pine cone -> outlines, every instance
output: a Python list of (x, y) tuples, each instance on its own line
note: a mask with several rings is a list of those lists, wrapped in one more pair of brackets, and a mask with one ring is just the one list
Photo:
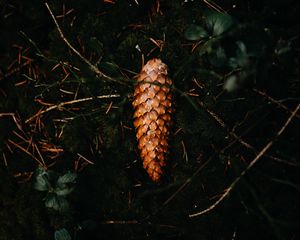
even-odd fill
[(163, 169), (166, 164), (166, 159), (168, 152), (168, 142), (170, 133), (172, 106), (171, 80), (167, 75), (167, 66), (159, 59), (154, 58), (154, 59), (148, 61), (141, 71), (137, 78), (138, 83), (137, 84), (134, 91), (134, 100), (132, 104), (134, 108), (134, 124), (136, 131), (136, 135), (138, 142), (138, 146), (143, 164), (151, 179), (158, 183), (163, 173)]

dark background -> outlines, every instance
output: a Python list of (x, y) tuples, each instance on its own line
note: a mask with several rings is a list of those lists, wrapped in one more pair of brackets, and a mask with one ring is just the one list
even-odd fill
[[(44, 3), (38, 0), (25, 1), (1, 1), (0, 8), (0, 175), (0, 240), (54, 239), (54, 232), (65, 228), (73, 239), (290, 239), (298, 239), (300, 222), (299, 141), (300, 112), (296, 114), (280, 137), (276, 138), (277, 133), (291, 115), (299, 102), (300, 84), (299, 60), (300, 6), (298, 1), (217, 1), (213, 4), (207, 1), (99, 1), (48, 1), (50, 6), (68, 41), (87, 59), (115, 81), (99, 76), (69, 48), (59, 34)], [(169, 73), (174, 83), (174, 98), (175, 110), (168, 165), (163, 181), (158, 185), (151, 182), (143, 169), (138, 153), (132, 121), (133, 111), (131, 107), (134, 77), (141, 69), (143, 59), (147, 60), (158, 56), (169, 66)], [(61, 204), (45, 207), (54, 190), (37, 191), (33, 186), (37, 181), (41, 167), (55, 179), (69, 171), (78, 173), (73, 192), (62, 198), (69, 208), (64, 209)], [(222, 34), (192, 41), (189, 34), (196, 34), (195, 25), (207, 29), (208, 14), (218, 14), (226, 11), (232, 18), (232, 25)], [(213, 211), (190, 219), (189, 214), (199, 212), (214, 203), (270, 140), (275, 143), (241, 179), (228, 196)], [(95, 99), (63, 106), (39, 115), (31, 121), (25, 121), (48, 106), (89, 97)], [(235, 76), (239, 81), (236, 89), (224, 90), (229, 76)], [(120, 94), (118, 98), (96, 99), (96, 95)], [(58, 240), (69, 238), (56, 235)], [(244, 60), (244, 64), (234, 64)]]

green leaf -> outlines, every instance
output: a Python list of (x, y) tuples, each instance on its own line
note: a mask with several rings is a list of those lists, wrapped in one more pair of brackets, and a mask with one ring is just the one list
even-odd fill
[(208, 57), (209, 60), (211, 64), (217, 67), (219, 67), (223, 66), (226, 62), (227, 59), (225, 51), (221, 46), (219, 46), (215, 49), (214, 49)]
[(56, 230), (54, 234), (55, 238), (55, 240), (71, 240), (71, 237), (68, 231), (64, 228), (61, 229), (57, 230)]
[(226, 79), (224, 84), (223, 86), (224, 90), (229, 91), (227, 92), (232, 92), (237, 90), (240, 87), (238, 81), (238, 77), (236, 75), (232, 75), (230, 76)]
[(47, 174), (47, 170), (43, 169), (45, 168), (39, 166), (35, 171), (36, 174), (38, 175)]
[(54, 192), (59, 196), (66, 196), (70, 194), (74, 189), (74, 187), (67, 187), (67, 186), (64, 188), (55, 188)]
[(114, 75), (115, 76), (119, 75), (119, 66), (116, 64), (112, 62), (104, 61), (106, 62), (100, 62), (99, 67), (101, 69), (106, 73), (110, 75)]
[(59, 196), (56, 194), (51, 193), (53, 194), (48, 194), (46, 198), (45, 205), (48, 208), (50, 208), (57, 211), (63, 212), (69, 209), (69, 204), (67, 200), (62, 196)]
[(47, 173), (42, 173), (38, 175), (37, 174), (36, 181), (34, 184), (34, 188), (39, 191), (45, 191), (49, 190), (50, 185), (47, 175)]
[(239, 67), (237, 61), (237, 59), (232, 57), (232, 58), (229, 59), (228, 64), (232, 69), (235, 69)]
[(200, 57), (204, 55), (205, 54), (210, 54), (213, 50), (213, 45), (215, 44), (216, 40), (212, 38), (208, 40), (202, 45), (201, 46), (199, 49), (199, 55)]
[(90, 37), (89, 46), (92, 50), (93, 50), (98, 54), (101, 56), (103, 55), (103, 43), (99, 41), (96, 37), (92, 37), (91, 39)]
[(186, 29), (184, 33), (184, 37), (188, 40), (195, 41), (200, 40), (200, 39), (208, 37), (208, 35), (205, 29), (202, 27), (198, 25), (192, 24), (190, 24)]
[(227, 31), (232, 26), (233, 22), (233, 20), (231, 16), (227, 14), (210, 11), (207, 15), (206, 18), (206, 22), (208, 29), (212, 31), (213, 35), (216, 36), (220, 35)]
[(68, 199), (63, 198), (65, 197), (59, 196), (57, 197), (58, 201), (58, 206), (57, 208), (53, 208), (58, 211), (63, 212), (67, 211), (69, 208), (69, 204), (67, 200)]
[(75, 173), (69, 172), (59, 177), (57, 181), (57, 184), (74, 183), (77, 177), (77, 174)]
[(57, 195), (52, 193), (53, 194), (49, 194), (46, 196), (45, 205), (48, 209), (49, 208), (57, 209), (59, 204), (58, 201)]
[(244, 67), (248, 65), (249, 61), (249, 56), (247, 52), (246, 46), (243, 42), (239, 41), (236, 42), (236, 43), (238, 47), (236, 52), (236, 56), (237, 64), (242, 67)]
[(237, 49), (237, 55), (246, 55), (247, 53), (247, 49), (245, 44), (241, 41), (237, 41), (236, 44), (238, 48)]
[(249, 66), (249, 58), (250, 56), (248, 52), (247, 51), (246, 45), (242, 42), (241, 41), (237, 41), (236, 43), (237, 47), (236, 52), (236, 56), (229, 59), (228, 64), (231, 68), (236, 69), (234, 68), (242, 67), (244, 68)]

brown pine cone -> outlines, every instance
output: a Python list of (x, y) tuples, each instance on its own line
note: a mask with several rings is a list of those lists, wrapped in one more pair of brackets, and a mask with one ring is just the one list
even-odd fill
[(167, 65), (165, 64), (159, 59), (154, 58), (154, 59), (148, 61), (141, 71), (137, 78), (138, 83), (135, 87), (134, 94), (134, 99), (132, 103), (134, 110), (134, 124), (136, 131), (136, 135), (138, 142), (138, 146), (143, 164), (151, 179), (158, 183), (163, 173), (163, 169), (166, 164), (166, 159), (168, 152), (168, 142), (170, 133), (172, 106), (171, 80), (167, 75)]

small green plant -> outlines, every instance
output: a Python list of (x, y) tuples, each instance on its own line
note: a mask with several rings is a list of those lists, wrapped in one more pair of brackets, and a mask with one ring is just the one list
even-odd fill
[(45, 199), (45, 205), (47, 208), (62, 212), (63, 212), (69, 209), (69, 204), (66, 198), (74, 189), (74, 184), (77, 177), (77, 173), (68, 172), (60, 176), (55, 172), (51, 170), (46, 170), (42, 168), (38, 168), (36, 172), (36, 176), (34, 186), (35, 190), (47, 192)]
[(54, 234), (55, 240), (71, 240), (71, 237), (68, 231), (65, 228), (61, 228), (63, 229), (56, 230)]
[(186, 29), (184, 33), (184, 35), (187, 40), (196, 41), (207, 38), (212, 39), (212, 38), (216, 38), (220, 36), (230, 29), (233, 23), (233, 18), (229, 15), (224, 13), (220, 13), (212, 11), (208, 11), (206, 15), (205, 13), (204, 25), (203, 27), (196, 24), (190, 24)]
[[(243, 29), (242, 25), (234, 21), (232, 17), (229, 14), (211, 11), (207, 11), (204, 15), (202, 23), (188, 25), (184, 32), (185, 39), (192, 41), (196, 41), (197, 50), (195, 52), (200, 60), (202, 67), (209, 68), (211, 73), (214, 72), (214, 75), (223, 75), (223, 89), (228, 92), (234, 92), (245, 87), (246, 86), (255, 82), (255, 77), (257, 70), (256, 60), (263, 55), (262, 46), (257, 46), (250, 50), (246, 48), (249, 43), (239, 39), (243, 37), (239, 29)], [(285, 52), (289, 50), (288, 46), (282, 46), (278, 52)]]
[(250, 58), (255, 59), (256, 57), (254, 53), (249, 53), (245, 44), (241, 41), (237, 41), (236, 44), (236, 52), (235, 56), (230, 58), (228, 62), (228, 66), (230, 67), (231, 71), (232, 74), (229, 74), (226, 78), (224, 83), (223, 88), (229, 92), (232, 92), (237, 90), (241, 88), (247, 83), (247, 79), (250, 77), (254, 76), (256, 72), (256, 65), (250, 60), (252, 59)]

